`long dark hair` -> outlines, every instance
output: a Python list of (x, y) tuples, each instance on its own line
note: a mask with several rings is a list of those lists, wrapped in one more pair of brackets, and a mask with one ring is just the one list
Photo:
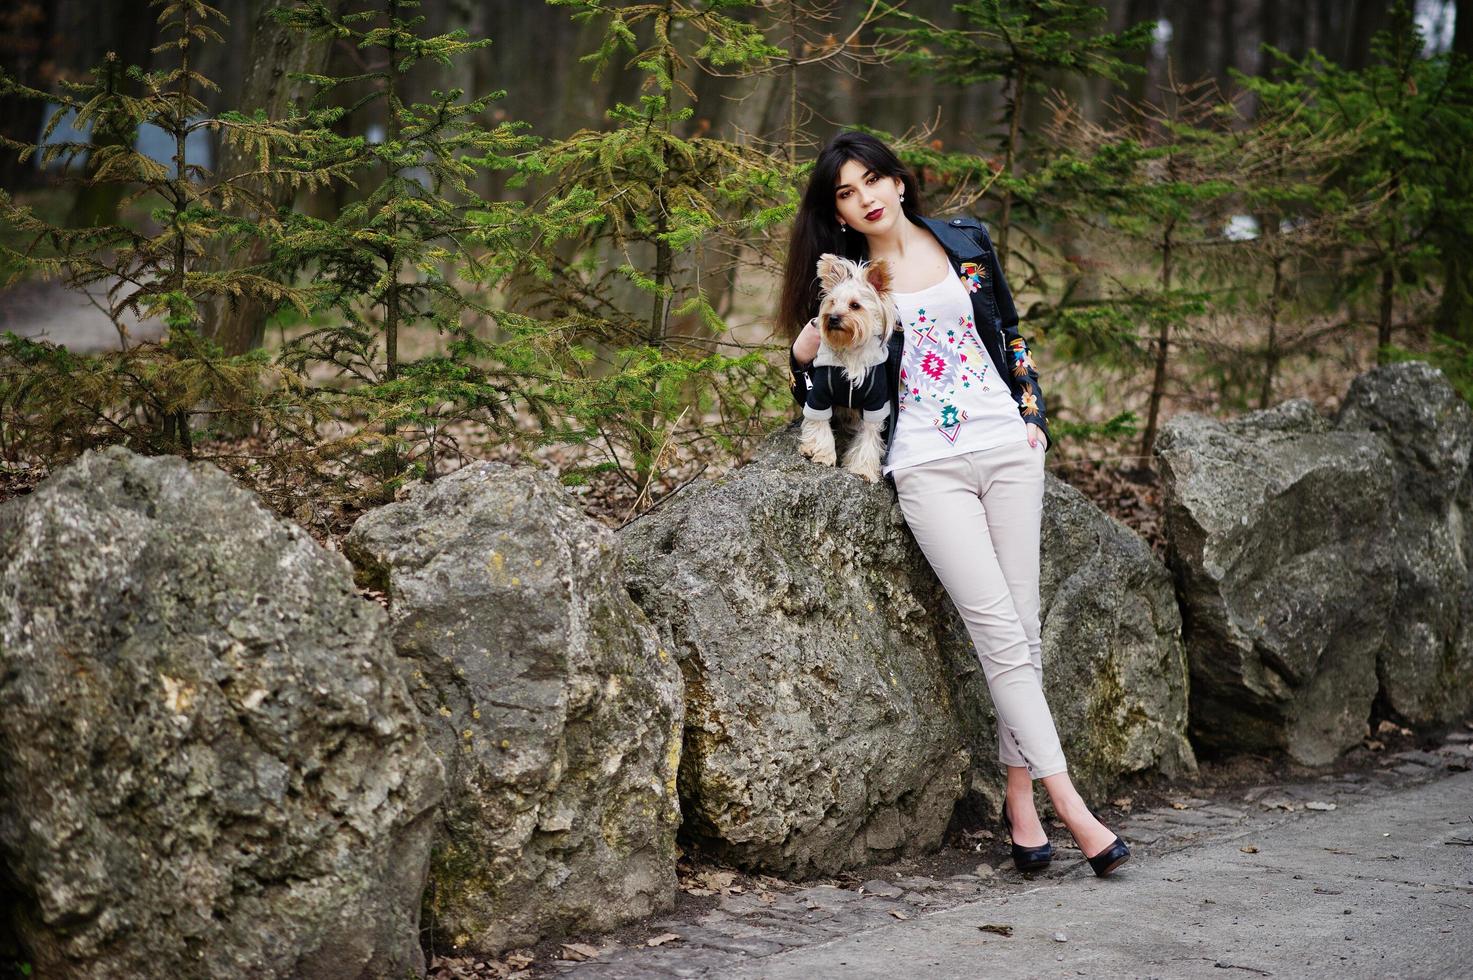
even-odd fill
[(831, 252), (857, 261), (868, 257), (867, 239), (859, 230), (842, 231), (838, 223), (834, 193), (841, 167), (853, 159), (880, 176), (901, 178), (904, 186), (903, 215), (913, 221), (921, 215), (919, 187), (913, 174), (884, 142), (869, 134), (843, 130), (830, 141), (817, 158), (794, 221), (775, 322), (790, 340), (795, 339), (809, 319), (817, 313), (820, 291), (815, 268), (820, 255)]

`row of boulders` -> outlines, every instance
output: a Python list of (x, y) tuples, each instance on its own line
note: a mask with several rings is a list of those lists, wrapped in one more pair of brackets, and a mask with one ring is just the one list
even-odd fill
[[(791, 428), (768, 441), (753, 461), (720, 480), (694, 488), (622, 532), (626, 585), (683, 668), (686, 682), (686, 736), (679, 768), (683, 827), (690, 839), (738, 866), (803, 877), (935, 849), (959, 800), (969, 793), (995, 803), (1002, 787), (991, 701), (972, 641), (905, 527), (892, 493), (802, 460)], [(1076, 490), (1048, 477), (1043, 554), (1044, 647), (1050, 699), (1076, 781), (1089, 792), (1099, 792), (1128, 772), (1155, 769), (1176, 775), (1196, 769), (1186, 738), (1186, 670), (1170, 577), (1139, 538), (1086, 501)]]
[[(27, 497), (0, 505), (0, 853), (0, 941), (21, 949), (40, 975), (398, 976), (423, 970), (419, 931), (487, 953), (570, 930), (610, 928), (674, 904), (676, 837), (745, 868), (798, 878), (935, 849), (959, 802), (994, 807), (1002, 785), (990, 699), (971, 641), (905, 528), (890, 490), (802, 460), (787, 429), (725, 478), (693, 486), (615, 535), (586, 518), (548, 474), (491, 463), (473, 464), (361, 519), (344, 543), (359, 582), (390, 595), (390, 613), (356, 594), (352, 569), (210, 466), (113, 450), (88, 454)], [(1278, 747), (1306, 761), (1328, 760), (1362, 737), (1373, 706), (1411, 724), (1438, 725), (1473, 708), (1469, 411), (1434, 370), (1407, 364), (1360, 377), (1333, 423), (1297, 402), (1227, 423), (1178, 416), (1157, 443), (1168, 496), (1169, 569), (1136, 535), (1050, 476), (1045, 491), (1042, 584), (1045, 685), (1076, 784), (1097, 797), (1134, 772), (1192, 773), (1191, 737), (1210, 747)]]

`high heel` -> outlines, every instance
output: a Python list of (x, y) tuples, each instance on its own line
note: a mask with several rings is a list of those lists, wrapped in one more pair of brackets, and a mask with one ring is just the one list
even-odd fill
[(1008, 814), (1006, 797), (1004, 797), (1001, 813), (1001, 821), (1009, 837), (1014, 865), (1021, 873), (1041, 870), (1049, 866), (1054, 852), (1051, 841), (1036, 847), (1023, 847), (1012, 841), (1012, 825)]
[[(1112, 873), (1128, 860), (1130, 856), (1130, 849), (1122, 839), (1117, 834), (1111, 844), (1092, 857), (1085, 857), (1097, 877), (1103, 878)], [(1105, 823), (1091, 807), (1090, 812), (1101, 824)]]

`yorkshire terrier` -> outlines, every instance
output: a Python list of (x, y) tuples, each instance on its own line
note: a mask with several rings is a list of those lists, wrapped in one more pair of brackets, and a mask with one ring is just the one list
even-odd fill
[(883, 451), (882, 427), (890, 412), (890, 390), (885, 365), (891, 331), (897, 328), (898, 316), (892, 298), (890, 273), (884, 259), (862, 264), (828, 253), (821, 256), (816, 266), (822, 289), (818, 320), (820, 347), (813, 363), (801, 431), (800, 452), (820, 465), (836, 465), (836, 448), (830, 423), (836, 405), (846, 409), (850, 418), (858, 417), (858, 424), (845, 455), (844, 468), (871, 483), (879, 481)]

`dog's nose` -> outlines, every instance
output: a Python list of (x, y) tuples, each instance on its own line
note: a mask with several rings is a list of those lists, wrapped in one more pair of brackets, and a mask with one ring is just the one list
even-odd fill
[(831, 329), (841, 326), (843, 319), (842, 314), (830, 314), (827, 319), (828, 325)]

